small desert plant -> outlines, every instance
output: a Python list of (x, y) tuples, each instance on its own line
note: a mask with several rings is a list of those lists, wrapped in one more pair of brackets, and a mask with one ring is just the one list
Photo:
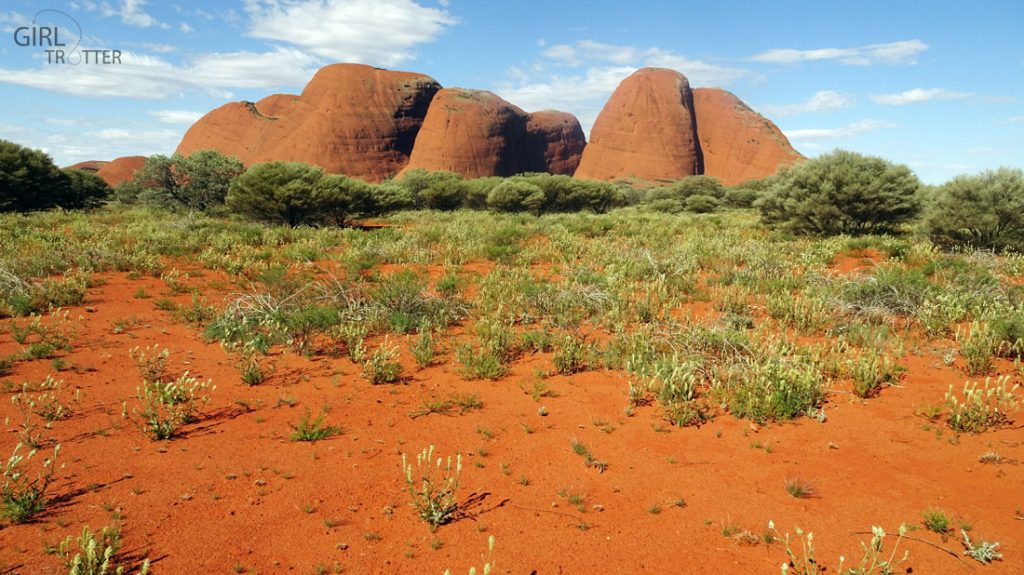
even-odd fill
[(145, 381), (137, 390), (136, 396), (140, 403), (135, 412), (141, 419), (141, 426), (146, 433), (156, 440), (172, 439), (181, 425), (197, 421), (202, 407), (209, 402), (209, 395), (215, 388), (210, 380), (203, 382), (193, 377), (187, 371), (175, 381)]
[(367, 334), (367, 330), (362, 324), (353, 322), (344, 322), (339, 325), (332, 328), (331, 332), (335, 339), (340, 339), (344, 345), (349, 358), (354, 362), (358, 363), (362, 363), (366, 355), (365, 338)]
[(409, 348), (417, 364), (422, 368), (428, 367), (434, 360), (436, 353), (436, 344), (434, 336), (429, 324), (422, 324), (414, 342)]
[(25, 467), (37, 454), (36, 450), (30, 450), (25, 456), (18, 453), (24, 445), (18, 444), (4, 466), (2, 471), (3, 483), (0, 493), (0, 516), (14, 524), (26, 522), (44, 510), (49, 502), (47, 491), (53, 480), (56, 469), (56, 463), (60, 450), (59, 444), (54, 447), (53, 455), (43, 461), (41, 468), (34, 477)]
[[(495, 543), (495, 538), (492, 534), (488, 539), (488, 552), (485, 558), (483, 556), (484, 563), (480, 571), (479, 570), (480, 575), (491, 575), (495, 563), (493, 559), (493, 555)], [(478, 571), (475, 567), (470, 567), (469, 571), (469, 575), (477, 575)], [(446, 568), (443, 575), (452, 575), (451, 570)]]
[(402, 367), (398, 360), (399, 355), (398, 348), (390, 345), (386, 338), (368, 359), (363, 362), (363, 375), (374, 385), (393, 383), (400, 380), (402, 373)]
[(445, 459), (438, 457), (434, 460), (434, 446), (432, 445), (417, 454), (415, 468), (404, 452), (402, 456), (402, 467), (408, 491), (412, 499), (411, 504), (419, 517), (425, 521), (433, 528), (446, 524), (452, 520), (459, 508), (456, 493), (460, 485), (459, 478), (462, 468), (461, 453), (454, 458), (450, 456)]
[(994, 333), (985, 325), (973, 322), (966, 334), (958, 330), (956, 337), (960, 345), (960, 354), (963, 358), (965, 363), (965, 370), (968, 375), (983, 375), (988, 373), (992, 370), (993, 362), (993, 355), (996, 350), (998, 342)]
[(570, 375), (587, 370), (588, 360), (587, 355), (591, 348), (580, 338), (569, 335), (562, 338), (556, 345), (556, 350), (552, 360), (555, 366), (556, 372), (563, 375)]
[[(96, 534), (85, 525), (81, 536), (74, 540), (78, 550), (72, 557), (72, 537), (68, 536), (58, 547), (58, 552), (64, 560), (69, 575), (122, 575), (126, 572), (127, 566), (117, 564), (117, 555), (121, 547), (120, 530), (116, 527), (104, 527)], [(139, 575), (147, 575), (149, 571), (150, 561), (145, 559), (138, 570)]]
[(813, 484), (805, 480), (798, 478), (787, 478), (784, 483), (785, 491), (794, 498), (808, 498), (813, 497), (816, 493), (816, 489)]
[(478, 379), (490, 379), (495, 380), (500, 378), (508, 372), (508, 367), (502, 362), (501, 357), (486, 348), (474, 349), (469, 345), (460, 345), (456, 350), (456, 358), (459, 364), (457, 371), (463, 378), (471, 380)]
[(850, 370), (853, 383), (853, 391), (856, 396), (863, 398), (873, 397), (879, 393), (883, 385), (895, 382), (901, 369), (887, 356), (879, 354), (876, 352), (870, 351), (853, 361)]
[(1001, 376), (994, 381), (986, 377), (984, 387), (980, 388), (976, 382), (965, 382), (963, 390), (963, 397), (959, 398), (954, 394), (952, 384), (946, 394), (945, 405), (948, 412), (948, 425), (956, 431), (975, 433), (998, 427), (1006, 423), (1019, 408), (1020, 400), (1014, 395), (1019, 386), (1008, 387), (1009, 377)]
[(170, 356), (170, 352), (167, 348), (161, 350), (159, 344), (154, 344), (152, 347), (143, 349), (139, 347), (132, 348), (129, 353), (135, 363), (140, 375), (143, 380), (152, 382), (161, 381), (166, 377), (167, 365)]
[(266, 379), (267, 374), (263, 367), (260, 355), (251, 348), (247, 346), (243, 351), (242, 355), (237, 365), (239, 370), (242, 382), (246, 385), (251, 386), (259, 385)]
[(941, 534), (947, 534), (950, 530), (951, 520), (944, 510), (935, 507), (931, 507), (922, 512), (922, 523), (926, 529)]
[(571, 445), (573, 452), (583, 458), (586, 466), (595, 468), (601, 473), (607, 470), (608, 466), (607, 462), (598, 459), (592, 454), (587, 446), (581, 441), (577, 439), (571, 440)]
[[(894, 575), (897, 567), (909, 558), (909, 552), (905, 551), (902, 558), (897, 558), (897, 550), (907, 531), (907, 526), (901, 525), (898, 531), (898, 537), (891, 551), (886, 555), (884, 551), (884, 540), (888, 533), (881, 527), (872, 527), (872, 537), (869, 543), (860, 542), (863, 552), (861, 559), (856, 565), (844, 569), (845, 557), (840, 556), (836, 573), (843, 575)], [(794, 551), (789, 533), (782, 535), (776, 530), (773, 522), (769, 521), (768, 528), (764, 537), (784, 543), (787, 561), (781, 565), (781, 575), (822, 575), (829, 572), (815, 557), (813, 532), (805, 533), (798, 527), (794, 528), (801, 548)]]
[(969, 556), (981, 563), (987, 564), (995, 560), (1002, 560), (1002, 555), (998, 550), (1000, 543), (996, 542), (993, 543), (985, 541), (981, 541), (976, 545), (971, 541), (965, 529), (961, 529), (961, 533), (965, 550), (964, 554)]
[(302, 417), (298, 424), (292, 425), (293, 432), (290, 437), (292, 441), (297, 441), (314, 442), (340, 434), (343, 430), (337, 426), (326, 425), (324, 421), (326, 413), (322, 412), (314, 419), (308, 411)]

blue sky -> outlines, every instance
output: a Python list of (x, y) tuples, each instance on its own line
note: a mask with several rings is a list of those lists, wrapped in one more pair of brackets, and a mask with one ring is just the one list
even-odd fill
[[(358, 62), (430, 74), (444, 86), (489, 89), (528, 111), (553, 108), (576, 113), (587, 131), (616, 84), (638, 67), (654, 65), (679, 69), (696, 86), (723, 86), (777, 123), (800, 151), (809, 157), (841, 147), (907, 164), (928, 183), (940, 183), (956, 175), (1002, 166), (1024, 167), (1024, 3), (1018, 0), (973, 2), (747, 2), (495, 1), (479, 0), (255, 0), (212, 2), (163, 2), (135, 0), (6, 0), (0, 7), (0, 137), (46, 150), (59, 164), (136, 154), (171, 153), (192, 121), (228, 100), (256, 100), (271, 92), (298, 92), (318, 67), (331, 62)], [(16, 45), (15, 30), (33, 21), (58, 28), (61, 41), (73, 46), (81, 26), (81, 48), (122, 50), (122, 64), (47, 64), (44, 48)]]

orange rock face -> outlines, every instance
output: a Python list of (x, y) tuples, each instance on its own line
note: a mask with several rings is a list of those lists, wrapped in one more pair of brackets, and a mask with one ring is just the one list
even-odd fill
[(545, 172), (573, 176), (578, 166), (587, 141), (577, 118), (571, 114), (563, 112), (546, 110), (530, 114), (527, 124), (527, 142), (526, 146), (528, 155), (527, 171)]
[(605, 180), (624, 178), (635, 178), (647, 180), (669, 180), (703, 173), (703, 164), (697, 136), (692, 94), (687, 78), (675, 70), (659, 68), (642, 68), (621, 82), (597, 118), (575, 175), (579, 178)]
[(113, 187), (132, 179), (136, 171), (142, 167), (146, 160), (146, 156), (128, 156), (118, 158), (105, 164), (95, 173)]
[(300, 161), (320, 166), (329, 172), (341, 173), (371, 181), (379, 181), (395, 174), (406, 164), (429, 104), (440, 85), (430, 77), (416, 73), (390, 71), (357, 64), (334, 64), (320, 69), (299, 96), (273, 94), (257, 103), (237, 102), (224, 105), (203, 117), (187, 131), (176, 151), (186, 155), (199, 149), (215, 149), (225, 154), (238, 157), (245, 165), (272, 160)]
[(439, 91), (431, 104), (418, 136), (406, 169), (447, 170), (472, 178), (488, 176), (509, 176), (525, 170), (525, 144), (528, 116), (525, 112), (490, 92), (452, 88)]
[(63, 168), (64, 169), (72, 169), (85, 171), (95, 173), (107, 163), (106, 161), (94, 160), (90, 160), (77, 163)]
[(546, 172), (571, 175), (578, 164), (586, 140), (577, 119), (570, 114), (552, 111), (529, 114), (490, 92), (452, 88), (439, 91), (431, 104), (406, 169), (447, 170), (471, 178), (491, 176), (508, 176), (524, 172)]
[(774, 123), (753, 110), (729, 91), (711, 88), (699, 88), (692, 91), (697, 121), (697, 132), (704, 160), (704, 174), (718, 179), (727, 185), (734, 185), (748, 180), (762, 178), (775, 173), (779, 167), (800, 161), (804, 157), (794, 150), (785, 136)]

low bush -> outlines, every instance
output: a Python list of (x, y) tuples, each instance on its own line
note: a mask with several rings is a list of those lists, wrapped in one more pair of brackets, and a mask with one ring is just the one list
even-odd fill
[(925, 214), (925, 226), (931, 239), (937, 244), (946, 247), (965, 245), (977, 248), (1002, 250), (1007, 249), (1024, 252), (1024, 170), (1018, 169), (1002, 168), (995, 171), (988, 171), (973, 175), (959, 176), (939, 187), (935, 192)]
[(853, 235), (894, 232), (917, 215), (921, 208), (919, 197), (920, 181), (906, 166), (895, 165), (881, 158), (865, 156), (848, 151), (839, 150), (783, 169), (775, 176), (773, 184), (764, 197), (756, 202), (765, 223), (795, 234), (828, 235), (848, 234)]

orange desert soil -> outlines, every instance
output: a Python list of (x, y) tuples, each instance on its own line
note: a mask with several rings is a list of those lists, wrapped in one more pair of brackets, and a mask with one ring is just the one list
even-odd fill
[[(665, 426), (656, 407), (640, 407), (631, 418), (624, 414), (628, 378), (621, 372), (596, 371), (545, 380), (558, 395), (535, 400), (520, 387), (533, 385), (535, 370), (551, 370), (550, 355), (526, 356), (500, 381), (463, 381), (455, 372), (450, 348), (431, 368), (416, 370), (402, 338), (390, 337), (400, 346), (409, 378), (404, 384), (371, 386), (348, 359), (306, 358), (274, 348), (275, 371), (261, 386), (243, 386), (232, 355), (153, 305), (158, 297), (189, 304), (191, 295), (170, 295), (162, 280), (116, 273), (97, 276), (106, 282), (89, 290), (85, 304), (69, 311), (82, 318), (63, 372), (55, 373), (50, 361), (20, 362), (6, 379), (20, 384), (53, 374), (81, 394), (70, 419), (55, 423), (50, 434), (62, 444), (62, 467), (52, 492), (63, 499), (32, 523), (0, 528), (0, 573), (62, 574), (61, 559), (42, 550), (87, 525), (97, 528), (120, 516), (127, 554), (151, 558), (153, 574), (230, 573), (236, 567), (260, 573), (316, 573), (318, 565), (348, 573), (466, 573), (471, 565), (480, 566), (488, 535), (496, 536), (495, 573), (694, 573), (777, 574), (785, 556), (781, 544), (745, 543), (722, 535), (726, 525), (761, 536), (770, 519), (784, 533), (798, 525), (813, 532), (819, 562), (834, 566), (839, 555), (856, 558), (865, 535), (852, 534), (878, 524), (893, 532), (902, 521), (920, 525), (921, 511), (936, 505), (971, 523), (974, 535), (1001, 542), (1005, 560), (986, 567), (917, 542), (903, 541), (913, 574), (1024, 573), (1024, 522), (1014, 515), (1024, 500), (1024, 434), (1019, 427), (958, 438), (944, 426), (914, 415), (916, 409), (941, 402), (950, 383), (959, 388), (964, 378), (958, 366), (943, 366), (941, 355), (953, 342), (907, 345), (904, 379), (867, 402), (839, 387), (830, 396), (824, 424), (810, 419), (760, 427), (724, 414), (699, 429)], [(158, 344), (171, 350), (171, 369), (212, 379), (217, 386), (205, 418), (172, 442), (154, 442), (121, 416), (124, 401), (130, 412), (140, 380), (128, 349)], [(430, 443), (442, 454), (464, 453), (460, 502), (471, 502), (463, 518), (432, 533), (410, 508), (400, 469), (400, 452), (415, 453)], [(423, 400), (455, 392), (477, 393), (485, 406), (464, 415), (409, 417)], [(344, 427), (342, 435), (315, 443), (289, 442), (290, 423), (326, 407), (328, 423)], [(185, 281), (214, 304), (234, 288), (209, 271)], [(0, 448), (7, 455), (17, 442), (15, 412), (7, 392), (0, 400), (0, 416), (10, 417)], [(577, 438), (609, 466), (603, 474), (586, 466), (569, 446)], [(802, 500), (787, 495), (783, 482), (794, 477), (813, 483), (816, 495)], [(962, 554), (957, 538), (946, 541), (922, 528), (910, 534)], [(4, 320), (0, 329), (0, 357), (19, 351)], [(563, 488), (586, 495), (582, 513), (557, 494)], [(998, 451), (1008, 462), (983, 466), (977, 458), (987, 451)], [(132, 297), (143, 286), (152, 298)]]

